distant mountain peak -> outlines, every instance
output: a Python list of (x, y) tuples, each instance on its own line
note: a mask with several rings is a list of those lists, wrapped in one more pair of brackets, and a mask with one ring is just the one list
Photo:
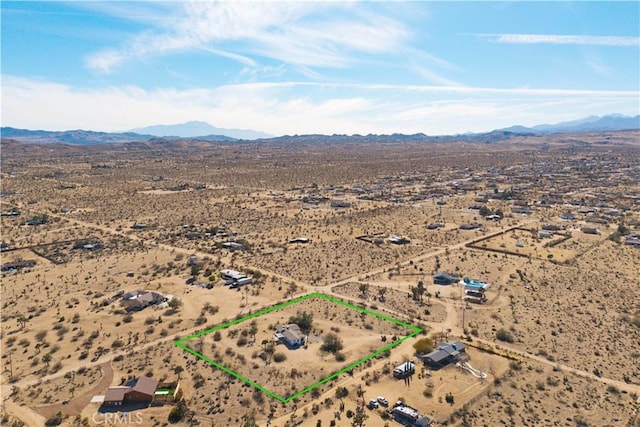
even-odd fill
[(164, 124), (154, 125), (146, 127), (133, 129), (130, 132), (145, 134), (161, 137), (175, 137), (194, 138), (215, 135), (221, 135), (237, 139), (252, 140), (264, 138), (271, 138), (273, 135), (252, 130), (218, 128), (204, 121), (189, 121), (182, 123), (168, 125)]
[(615, 113), (602, 116), (590, 116), (576, 120), (562, 122), (554, 124), (542, 124), (530, 127), (520, 126), (519, 125), (497, 130), (521, 133), (556, 133), (575, 132), (598, 131), (606, 131), (640, 129), (640, 115), (632, 116), (628, 116), (621, 114)]

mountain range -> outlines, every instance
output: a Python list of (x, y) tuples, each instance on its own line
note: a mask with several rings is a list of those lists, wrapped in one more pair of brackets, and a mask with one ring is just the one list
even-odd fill
[(395, 140), (400, 141), (446, 142), (453, 141), (478, 142), (495, 142), (519, 135), (540, 135), (556, 133), (568, 133), (625, 130), (640, 129), (640, 116), (632, 117), (614, 114), (600, 117), (593, 116), (578, 120), (552, 124), (544, 124), (531, 127), (514, 126), (485, 133), (469, 133), (462, 135), (428, 136), (422, 133), (411, 135), (398, 134), (388, 135), (331, 135), (312, 135), (273, 137), (265, 133), (251, 130), (217, 128), (205, 122), (195, 121), (171, 125), (158, 125), (135, 129), (127, 132), (112, 133), (83, 130), (53, 131), (20, 129), (9, 127), (1, 127), (1, 138), (11, 139), (26, 143), (60, 143), (78, 145), (93, 145), (113, 143), (120, 143), (189, 140), (208, 141), (243, 141), (261, 139), (281, 139), (305, 141), (309, 142), (330, 138), (334, 142), (353, 142), (365, 139), (370, 142)]
[(498, 130), (518, 133), (530, 133), (537, 134), (578, 132), (593, 131), (606, 131), (640, 129), (640, 114), (632, 117), (616, 114), (601, 116), (594, 116), (572, 121), (568, 121), (555, 124), (544, 124), (538, 125), (531, 127), (515, 126)]
[(250, 130), (218, 128), (202, 121), (190, 121), (185, 123), (169, 125), (156, 125), (140, 128), (133, 129), (129, 131), (140, 134), (146, 134), (161, 137), (171, 137), (194, 138), (213, 135), (221, 135), (235, 139), (250, 140), (271, 138), (274, 136), (266, 133)]

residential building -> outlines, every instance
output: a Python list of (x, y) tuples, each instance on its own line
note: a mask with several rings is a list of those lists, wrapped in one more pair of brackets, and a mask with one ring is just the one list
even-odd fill
[(134, 380), (123, 386), (110, 387), (106, 390), (104, 401), (104, 406), (118, 406), (129, 403), (145, 403), (149, 404), (153, 401), (155, 392), (159, 382), (149, 377), (141, 377)]
[(286, 325), (277, 325), (276, 327), (275, 340), (282, 343), (290, 349), (294, 349), (304, 345), (306, 340), (306, 335), (301, 331), (300, 327), (296, 324), (290, 324)]
[(432, 369), (439, 369), (452, 363), (459, 361), (460, 356), (465, 353), (466, 345), (459, 341), (453, 342), (441, 342), (435, 350), (427, 354), (419, 356), (425, 364), (425, 365)]
[(440, 272), (435, 275), (434, 274), (433, 280), (434, 284), (443, 285), (448, 285), (456, 283), (459, 281), (459, 277), (453, 275), (446, 272)]
[(121, 305), (128, 311), (134, 311), (141, 310), (149, 306), (163, 302), (166, 298), (161, 294), (153, 291), (143, 290), (138, 290), (122, 295)]

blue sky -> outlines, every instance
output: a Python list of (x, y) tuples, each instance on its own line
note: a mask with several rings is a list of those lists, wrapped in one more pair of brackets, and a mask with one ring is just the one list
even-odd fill
[(429, 2), (376, 1), (372, 2), (270, 2), (222, 1), (166, 2), (88, 1), (68, 2), (2, 1), (2, 125), (33, 129), (61, 130), (77, 128), (116, 132), (149, 125), (201, 120), (218, 127), (260, 130), (274, 135), (318, 133), (330, 134), (407, 133), (448, 134), (485, 131), (517, 124), (536, 125), (611, 113), (640, 114), (640, 2), (602, 2)]

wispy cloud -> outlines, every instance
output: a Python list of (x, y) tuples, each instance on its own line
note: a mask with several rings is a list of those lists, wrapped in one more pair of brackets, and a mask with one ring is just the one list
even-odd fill
[(581, 35), (564, 35), (542, 34), (474, 34), (477, 36), (488, 39), (490, 42), (513, 44), (544, 44), (567, 45), (589, 45), (612, 46), (640, 46), (640, 38), (628, 36), (603, 36)]
[[(128, 61), (193, 49), (199, 49), (237, 60), (244, 65), (254, 65), (258, 56), (294, 65), (321, 67), (344, 67), (351, 63), (355, 54), (374, 54), (393, 51), (399, 48), (407, 36), (407, 30), (398, 22), (386, 17), (337, 3), (285, 2), (258, 2), (250, 4), (246, 2), (191, 2), (179, 4), (183, 8), (175, 12), (173, 22), (159, 24), (153, 29), (135, 36), (121, 45), (100, 51), (87, 57), (86, 64), (89, 68), (105, 72), (111, 72)], [(115, 7), (116, 12), (125, 12)], [(332, 9), (330, 13), (325, 13), (327, 9)]]

